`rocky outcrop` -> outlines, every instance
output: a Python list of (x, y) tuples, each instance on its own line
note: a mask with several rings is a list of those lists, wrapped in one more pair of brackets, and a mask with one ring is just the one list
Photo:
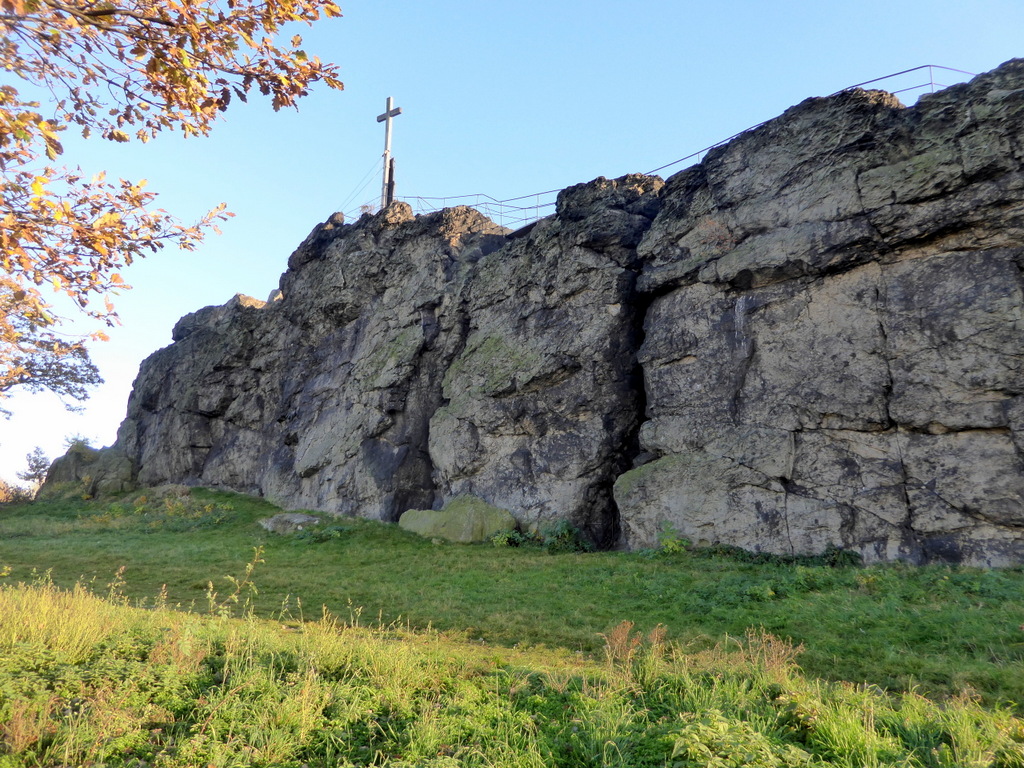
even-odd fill
[(1022, 269), (1024, 265), (1024, 64), (1017, 62), (904, 109), (888, 93), (856, 91), (805, 102), (762, 128), (710, 153), (703, 163), (669, 180), (663, 193), (664, 211), (640, 244), (640, 289), (652, 295), (640, 357), (648, 390), (648, 415), (641, 432), (641, 447), (659, 459), (620, 477), (615, 490), (628, 546), (650, 546), (666, 524), (701, 543), (718, 542), (781, 553), (820, 552), (829, 545), (860, 550), (867, 558), (1004, 564), (1024, 560), (1024, 470), (1019, 415), (1024, 404)]
[(566, 519), (602, 546), (649, 547), (667, 526), (698, 543), (718, 543), (783, 554), (814, 554), (831, 547), (855, 550), (868, 559), (1006, 564), (1024, 562), (1024, 61), (1017, 61), (905, 108), (888, 93), (857, 90), (802, 103), (667, 180), (637, 175), (579, 185), (560, 194), (555, 214), (513, 234), (465, 207), (417, 217), (402, 203), (348, 225), (337, 218), (317, 227), (291, 258), (273, 302), (241, 298), (182, 318), (172, 344), (143, 363), (114, 450), (131, 459), (139, 484), (186, 482), (260, 493), (287, 507), (395, 521), (408, 509), (435, 509), (466, 495), (511, 512), (520, 527), (535, 529)]
[(94, 449), (83, 442), (74, 442), (65, 454), (54, 461), (48, 471), (46, 480), (36, 497), (42, 499), (57, 497), (70, 488), (88, 497), (124, 492), (136, 488), (135, 467), (131, 459), (116, 448)]
[(396, 521), (405, 509), (434, 505), (433, 468), (427, 445), (429, 416), (441, 406), (443, 374), (462, 346), (464, 316), (462, 295), (467, 275), (475, 261), (504, 242), (503, 230), (471, 208), (457, 208), (414, 219), (407, 204), (396, 204), (384, 213), (350, 226), (322, 225), (293, 253), (281, 284), (283, 298), (268, 304), (239, 296), (221, 308), (207, 308), (180, 320), (174, 330), (175, 343), (153, 355), (141, 367), (117, 441), (137, 461), (139, 482), (146, 485), (176, 480), (259, 493), (287, 506)]
[(468, 493), (515, 512), (521, 525), (534, 531), (565, 518), (600, 543), (613, 544), (620, 535), (611, 489), (616, 477), (630, 467), (641, 417), (642, 383), (635, 358), (641, 319), (634, 302), (637, 265), (636, 247), (658, 209), (661, 179), (632, 175), (615, 181), (601, 180), (561, 192), (555, 217), (538, 222), (529, 233), (479, 261), (464, 302), (468, 326), (463, 350), (446, 370), (442, 384), (446, 404), (431, 417), (429, 449), (437, 470), (438, 488), (444, 497)]

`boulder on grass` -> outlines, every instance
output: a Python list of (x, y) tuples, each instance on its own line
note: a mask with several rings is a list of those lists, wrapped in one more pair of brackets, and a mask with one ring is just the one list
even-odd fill
[(440, 538), (459, 543), (474, 543), (486, 541), (500, 531), (514, 529), (517, 522), (509, 511), (492, 505), (474, 496), (460, 495), (451, 500), (440, 510), (415, 509), (406, 511), (399, 520), (399, 526), (427, 538)]

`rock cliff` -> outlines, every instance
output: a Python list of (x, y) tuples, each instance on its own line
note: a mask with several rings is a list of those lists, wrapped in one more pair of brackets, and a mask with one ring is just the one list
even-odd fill
[(818, 553), (831, 546), (858, 551), (867, 559), (1002, 565), (1024, 560), (1024, 63), (1017, 61), (905, 107), (885, 92), (856, 90), (805, 101), (667, 180), (637, 175), (579, 185), (560, 193), (555, 214), (513, 234), (466, 207), (415, 217), (402, 202), (349, 225), (335, 219), (317, 227), (289, 259), (278, 296), (266, 303), (244, 297), (185, 316), (174, 329), (174, 343), (143, 363), (113, 453), (130, 458), (139, 485), (186, 482), (260, 493), (287, 507), (396, 521), (404, 511), (471, 495), (510, 512), (524, 529), (567, 519), (602, 546), (649, 547), (667, 525), (699, 544), (721, 543), (776, 553)]

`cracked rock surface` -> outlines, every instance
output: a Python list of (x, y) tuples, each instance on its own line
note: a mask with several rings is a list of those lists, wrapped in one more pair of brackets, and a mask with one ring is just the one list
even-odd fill
[(1024, 174), (1024, 63), (1018, 61), (904, 108), (888, 93), (856, 91), (804, 102), (772, 122), (711, 153), (703, 163), (667, 181), (662, 211), (638, 248), (644, 264), (638, 286), (654, 297), (645, 321), (646, 337), (639, 355), (649, 392), (640, 445), (655, 460), (620, 477), (614, 490), (628, 547), (654, 546), (661, 528), (668, 525), (698, 543), (718, 543), (783, 554), (818, 553), (831, 546), (860, 551), (867, 560), (947, 561), (999, 565), (1024, 562), (1024, 471), (1020, 430), (1024, 391)]
[[(185, 316), (174, 329), (174, 343), (144, 361), (107, 464), (143, 485), (184, 482), (259, 493), (286, 507), (394, 521), (409, 509), (438, 509), (454, 499), (478, 499), (509, 512), (524, 530), (568, 520), (601, 546), (653, 547), (666, 526), (700, 544), (722, 544), (781, 554), (817, 554), (832, 546), (857, 551), (867, 559), (1004, 565), (1024, 560), (1024, 63), (1016, 61), (904, 108), (890, 93), (856, 90), (801, 103), (778, 118), (710, 152), (702, 162), (667, 179), (635, 175), (581, 184), (561, 192), (555, 214), (513, 234), (466, 207), (415, 217), (402, 202), (348, 225), (337, 217), (317, 227), (291, 257), (279, 292), (267, 303), (244, 297)], [(66, 461), (61, 481), (77, 471)]]

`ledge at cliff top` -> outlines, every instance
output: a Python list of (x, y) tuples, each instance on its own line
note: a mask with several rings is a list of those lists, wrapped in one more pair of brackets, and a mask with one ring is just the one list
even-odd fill
[(291, 257), (274, 302), (242, 298), (186, 316), (174, 327), (174, 343), (143, 362), (115, 445), (88, 468), (71, 455), (55, 463), (48, 485), (89, 474), (98, 489), (185, 482), (261, 494), (286, 507), (396, 521), (408, 509), (437, 509), (457, 497), (475, 497), (510, 512), (526, 530), (566, 519), (601, 546), (651, 547), (667, 525), (698, 544), (718, 543), (779, 554), (818, 554), (830, 546), (860, 552), (865, 559), (1003, 565), (1024, 562), (1024, 61), (1018, 60), (905, 108), (887, 92), (857, 90), (807, 101), (708, 154), (704, 161), (666, 180), (638, 175), (577, 185), (559, 194), (556, 214), (513, 234), (466, 207), (415, 217), (403, 202), (349, 225), (333, 220), (317, 227)]

